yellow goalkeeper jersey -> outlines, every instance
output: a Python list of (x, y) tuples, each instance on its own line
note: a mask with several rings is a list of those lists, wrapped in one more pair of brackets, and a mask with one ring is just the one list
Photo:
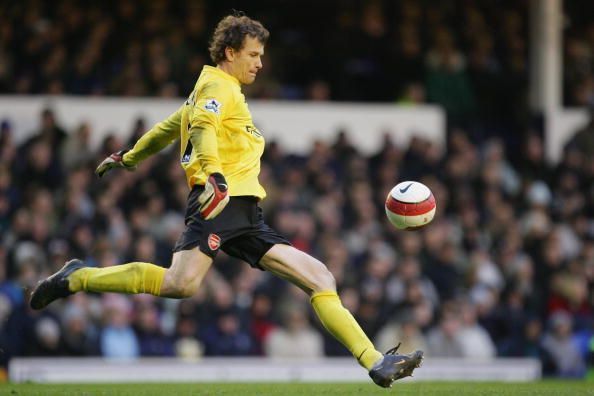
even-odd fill
[(180, 150), (181, 164), (186, 174), (188, 184), (190, 188), (197, 184), (204, 185), (209, 174), (219, 172), (225, 176), (229, 189), (230, 196), (254, 196), (262, 199), (267, 195), (258, 180), (260, 169), (260, 160), (265, 144), (263, 136), (254, 125), (239, 80), (216, 67), (204, 66), (193, 91), (182, 106), (165, 120), (157, 124), (140, 138), (133, 148), (124, 155), (124, 162), (128, 165), (134, 165), (180, 138)]

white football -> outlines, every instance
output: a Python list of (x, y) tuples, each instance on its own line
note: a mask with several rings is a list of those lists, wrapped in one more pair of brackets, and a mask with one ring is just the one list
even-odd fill
[(395, 186), (390, 192), (386, 200), (385, 207), (386, 213), (389, 220), (396, 228), (407, 230), (416, 229), (424, 226), (428, 224), (433, 220), (436, 209), (436, 201), (430, 189), (423, 184), (415, 181), (404, 181)]

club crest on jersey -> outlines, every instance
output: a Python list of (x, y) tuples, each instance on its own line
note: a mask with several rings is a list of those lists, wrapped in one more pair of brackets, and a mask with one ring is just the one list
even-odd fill
[(218, 114), (220, 113), (220, 109), (221, 105), (217, 100), (213, 99), (209, 99), (204, 106), (204, 109), (213, 113)]
[(214, 234), (210, 234), (208, 237), (208, 245), (210, 249), (214, 251), (215, 250), (219, 249), (221, 241), (220, 237), (218, 235)]

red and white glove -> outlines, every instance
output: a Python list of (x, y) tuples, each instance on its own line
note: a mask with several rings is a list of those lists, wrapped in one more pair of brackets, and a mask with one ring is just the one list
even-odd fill
[(228, 188), (227, 182), (222, 174), (218, 173), (213, 173), (208, 178), (203, 192), (197, 197), (200, 204), (199, 211), (202, 218), (206, 220), (209, 220), (215, 217), (222, 211), (229, 201)]
[(123, 168), (130, 171), (135, 170), (137, 166), (128, 166), (123, 163), (123, 155), (129, 150), (120, 150), (120, 151), (113, 153), (101, 162), (97, 168), (96, 168), (95, 172), (100, 178), (106, 173), (112, 169), (117, 168)]

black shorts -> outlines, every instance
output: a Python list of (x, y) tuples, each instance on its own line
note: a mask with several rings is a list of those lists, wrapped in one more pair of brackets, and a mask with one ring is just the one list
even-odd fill
[(200, 218), (198, 207), (198, 197), (205, 187), (196, 185), (191, 191), (188, 197), (188, 203), (185, 218), (186, 229), (179, 238), (173, 250), (175, 252), (199, 247), (202, 252), (214, 259), (220, 249), (231, 256), (244, 260), (252, 266), (261, 269), (258, 263), (267, 251), (275, 244), (283, 244), (290, 245), (290, 242), (263, 222), (262, 210), (258, 205), (257, 197), (245, 196), (231, 197), (229, 202), (222, 212), (213, 219), (207, 221)]

